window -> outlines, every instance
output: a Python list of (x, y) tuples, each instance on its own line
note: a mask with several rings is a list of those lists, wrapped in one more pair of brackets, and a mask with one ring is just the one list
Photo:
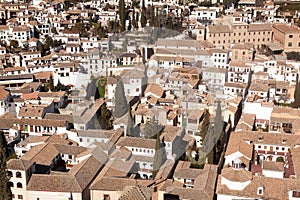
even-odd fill
[(21, 172), (16, 172), (16, 177), (18, 178), (22, 178)]
[(18, 182), (17, 184), (17, 188), (22, 188), (22, 183)]
[(13, 175), (14, 174), (10, 171), (7, 171), (7, 173), (8, 177), (12, 177)]
[(71, 159), (72, 159), (72, 155), (69, 155), (68, 158)]
[(108, 195), (104, 195), (104, 200), (110, 200), (110, 196)]
[(288, 47), (292, 47), (292, 42), (289, 42), (288, 45)]
[(300, 196), (300, 191), (293, 191), (292, 197), (294, 197), (299, 198)]
[(289, 35), (289, 38), (293, 38), (293, 35)]
[(259, 187), (257, 193), (259, 195), (263, 195), (263, 188), (261, 187)]
[(23, 199), (23, 195), (18, 195), (18, 199)]

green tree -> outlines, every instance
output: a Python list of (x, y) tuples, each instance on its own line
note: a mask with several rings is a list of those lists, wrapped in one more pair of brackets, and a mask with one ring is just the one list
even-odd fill
[(125, 4), (124, 0), (119, 0), (119, 5), (118, 5), (120, 20), (120, 28), (121, 32), (125, 31), (126, 15), (125, 8)]
[(203, 121), (202, 121), (200, 133), (202, 138), (202, 141), (204, 141), (206, 135), (209, 129), (210, 125), (210, 114), (207, 108), (204, 113)]
[(131, 112), (129, 108), (128, 115), (128, 119), (127, 124), (126, 135), (129, 136), (134, 136), (134, 120), (131, 114)]
[(167, 19), (166, 23), (166, 27), (167, 29), (171, 29), (171, 31), (174, 27), (173, 22), (173, 20), (171, 16), (168, 16)]
[(0, 181), (0, 199), (3, 200), (8, 200), (12, 199), (12, 196), (9, 184), (7, 183), (9, 182), (6, 169), (6, 163), (8, 155), (7, 150), (7, 142), (5, 138), (4, 134), (1, 130), (0, 135)]
[(144, 0), (142, 1), (142, 5), (141, 20), (141, 26), (144, 27), (146, 26), (147, 22), (146, 14), (145, 1)]
[(40, 32), (34, 25), (34, 38), (35, 38), (39, 39), (40, 37)]
[(107, 3), (104, 9), (105, 11), (109, 11), (107, 10), (111, 9), (111, 7), (109, 3)]
[(55, 88), (56, 91), (61, 91), (63, 86), (61, 82), (60, 81), (59, 79), (58, 82)]
[(53, 77), (54, 76), (50, 75), (49, 83), (49, 87), (48, 87), (50, 91), (54, 91), (54, 82)]
[(159, 132), (156, 136), (156, 144), (154, 157), (153, 164), (153, 170), (152, 175), (153, 179), (155, 178), (160, 168), (164, 163), (166, 160), (166, 154), (163, 140), (161, 143), (160, 139), (160, 135)]
[(119, 118), (126, 114), (128, 111), (128, 106), (127, 101), (125, 95), (124, 89), (124, 85), (122, 79), (120, 79), (117, 84), (116, 86), (115, 95), (115, 104), (114, 117)]
[(55, 27), (52, 27), (51, 29), (51, 33), (55, 34), (59, 34), (58, 33)]
[(17, 40), (11, 40), (10, 42), (10, 46), (14, 48), (16, 48), (20, 45), (19, 44)]
[(223, 127), (224, 123), (223, 123), (221, 107), (221, 103), (219, 100), (217, 103), (217, 107), (214, 120), (214, 126), (209, 128), (205, 137), (205, 139), (203, 142), (203, 146), (202, 151), (206, 153), (209, 165), (210, 164), (214, 164), (216, 159), (215, 160), (215, 156), (216, 148), (219, 152), (220, 147), (222, 144), (220, 143), (220, 139), (222, 140)]
[(218, 134), (219, 135), (223, 130), (223, 122), (222, 118), (221, 103), (219, 100), (217, 103), (217, 107), (216, 114), (214, 120), (214, 134)]
[(112, 129), (113, 128), (112, 123), (112, 114), (110, 110), (108, 109), (107, 109), (106, 105), (102, 105), (100, 110), (100, 114), (98, 118), (98, 119), (101, 129), (108, 130)]
[(131, 29), (133, 30), (137, 28), (136, 22), (136, 18), (135, 14), (136, 16), (135, 12), (135, 8), (133, 8), (132, 15), (132, 24), (133, 28)]

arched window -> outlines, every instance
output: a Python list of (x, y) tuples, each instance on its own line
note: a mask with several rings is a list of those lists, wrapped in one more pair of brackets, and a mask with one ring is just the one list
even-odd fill
[(22, 176), (21, 172), (16, 172), (16, 177), (18, 178), (22, 178)]
[(17, 184), (17, 188), (22, 188), (22, 183), (18, 182)]
[(7, 171), (7, 175), (8, 177), (12, 177), (13, 175), (14, 174), (10, 171)]

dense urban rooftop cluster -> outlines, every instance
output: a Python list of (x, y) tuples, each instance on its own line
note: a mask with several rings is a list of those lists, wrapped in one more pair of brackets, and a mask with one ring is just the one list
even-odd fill
[(259, 199), (300, 200), (300, 85), (299, 81), (300, 55), (300, 1), (246, 0), (208, 0), (194, 1), (168, 0), (164, 1), (152, 0), (106, 0), (102, 1), (86, 0), (17, 0), (13, 1), (0, 1), (0, 132), (0, 157), (1, 161), (0, 172), (1, 185), (0, 199), (56, 200), (174, 200), (208, 200)]

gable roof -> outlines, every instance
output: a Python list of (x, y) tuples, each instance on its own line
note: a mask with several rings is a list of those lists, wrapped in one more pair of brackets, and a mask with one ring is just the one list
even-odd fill
[(122, 146), (135, 147), (142, 148), (155, 149), (156, 144), (156, 140), (154, 139), (148, 139), (132, 137), (121, 137), (118, 141), (116, 145), (118, 146)]
[(7, 169), (12, 170), (20, 170), (25, 171), (31, 167), (34, 163), (35, 162), (19, 159), (10, 159), (7, 163)]
[(6, 100), (9, 95), (9, 93), (7, 90), (6, 91), (4, 86), (0, 86), (0, 101), (2, 101)]

